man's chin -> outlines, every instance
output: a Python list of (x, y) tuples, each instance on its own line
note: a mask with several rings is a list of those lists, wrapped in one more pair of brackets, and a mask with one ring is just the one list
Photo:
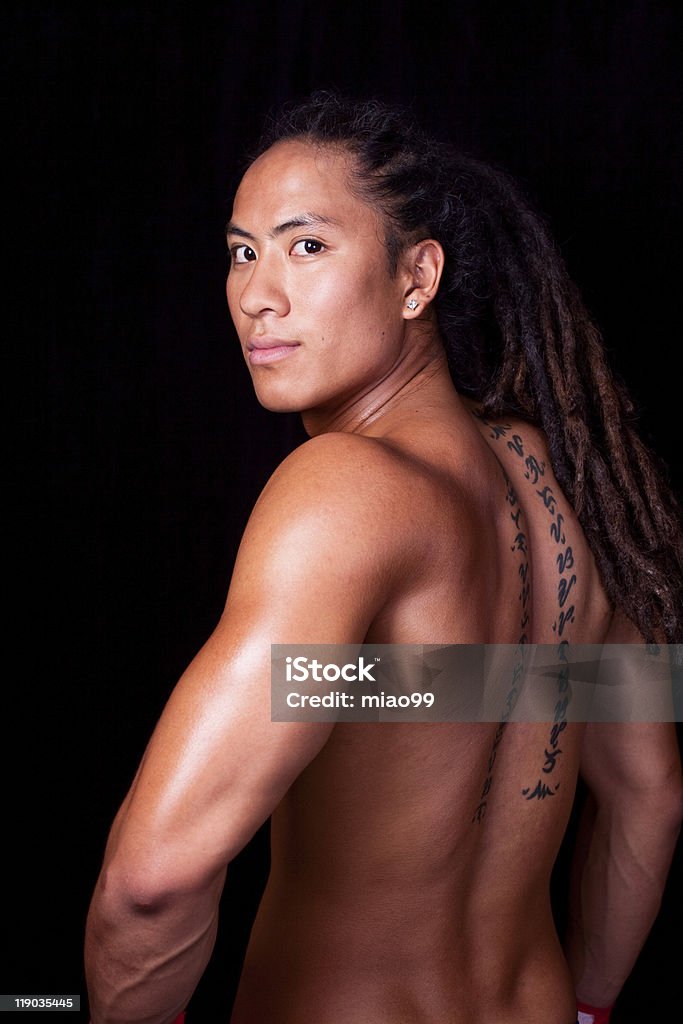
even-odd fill
[(255, 389), (256, 398), (261, 406), (270, 412), (281, 413), (303, 413), (308, 404), (298, 402), (290, 395), (278, 395), (266, 390)]

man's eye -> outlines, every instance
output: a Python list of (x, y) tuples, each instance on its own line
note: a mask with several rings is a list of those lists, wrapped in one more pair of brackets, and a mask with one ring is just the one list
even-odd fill
[(312, 239), (303, 239), (294, 244), (292, 248), (292, 253), (296, 255), (311, 255), (319, 253), (325, 248), (322, 242)]
[(256, 260), (256, 255), (253, 249), (246, 245), (240, 245), (235, 247), (231, 250), (232, 260), (234, 264), (240, 264)]

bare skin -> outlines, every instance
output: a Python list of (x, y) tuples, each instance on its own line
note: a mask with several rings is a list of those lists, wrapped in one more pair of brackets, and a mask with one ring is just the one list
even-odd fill
[(683, 805), (680, 756), (675, 728), (672, 722), (592, 723), (586, 728), (581, 757), (581, 772), (591, 791), (583, 813), (572, 871), (570, 914), (565, 948), (578, 995), (584, 1003), (599, 1007), (612, 1006), (633, 967), (657, 915), (680, 830)]
[(575, 988), (552, 922), (548, 881), (574, 798), (584, 727), (571, 724), (552, 737), (549, 725), (430, 725), (294, 724), (269, 721), (271, 643), (436, 643), (599, 642), (609, 638), (612, 615), (582, 530), (553, 475), (543, 435), (523, 422), (487, 423), (453, 390), (430, 304), (438, 288), (444, 253), (428, 238), (411, 247), (394, 278), (388, 274), (378, 215), (348, 192), (346, 158), (296, 142), (275, 146), (250, 168), (237, 195), (228, 239), (233, 255), (227, 298), (260, 402), (273, 410), (299, 409), (312, 439), (286, 459), (266, 486), (244, 533), (221, 623), (174, 690), (113, 829), (89, 919), (87, 959), (94, 1024), (167, 1024), (186, 1004), (212, 949), (218, 901), (227, 865), (271, 813), (274, 867), (252, 932), (232, 1024), (514, 1024), (569, 1024), (575, 1020)]

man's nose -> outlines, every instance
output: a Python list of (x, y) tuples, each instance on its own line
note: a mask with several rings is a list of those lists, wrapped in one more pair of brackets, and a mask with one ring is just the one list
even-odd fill
[(239, 302), (242, 312), (246, 315), (253, 318), (258, 317), (266, 313), (273, 313), (279, 316), (285, 316), (289, 311), (290, 306), (282, 270), (278, 265), (277, 259), (261, 256), (253, 265), (249, 277), (240, 295)]

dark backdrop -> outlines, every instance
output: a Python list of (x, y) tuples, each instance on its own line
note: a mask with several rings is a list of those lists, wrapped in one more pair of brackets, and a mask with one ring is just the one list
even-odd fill
[[(452, 2), (446, 6), (369, 2), (361, 18), (348, 4), (246, 0), (241, 4), (11, 3), (3, 8), (3, 47), (9, 86), (4, 134), (6, 166), (18, 172), (6, 194), (6, 352), (21, 371), (6, 391), (13, 417), (9, 456), (15, 455), (6, 549), (17, 565), (7, 615), (8, 712), (3, 730), (7, 820), (2, 920), (8, 947), (0, 968), (2, 992), (84, 992), (80, 963), (83, 922), (109, 824), (131, 778), (151, 729), (177, 677), (218, 619), (242, 527), (267, 474), (302, 437), (297, 418), (270, 415), (257, 407), (227, 314), (223, 289), (227, 264), (223, 234), (238, 163), (271, 106), (323, 85), (412, 103), (425, 124), (515, 172), (548, 215), (573, 273), (604, 332), (614, 364), (637, 398), (644, 432), (667, 462), (681, 492), (678, 416), (678, 249), (681, 235), (680, 20), (675, 2)], [(195, 997), (190, 1021), (225, 1021), (250, 913), (268, 863), (265, 828), (231, 869), (216, 956)], [(615, 1022), (654, 1020), (678, 1000), (679, 858), (654, 932), (624, 994)], [(559, 920), (566, 873), (562, 855), (555, 880)], [(236, 969), (224, 979), (230, 951)]]

